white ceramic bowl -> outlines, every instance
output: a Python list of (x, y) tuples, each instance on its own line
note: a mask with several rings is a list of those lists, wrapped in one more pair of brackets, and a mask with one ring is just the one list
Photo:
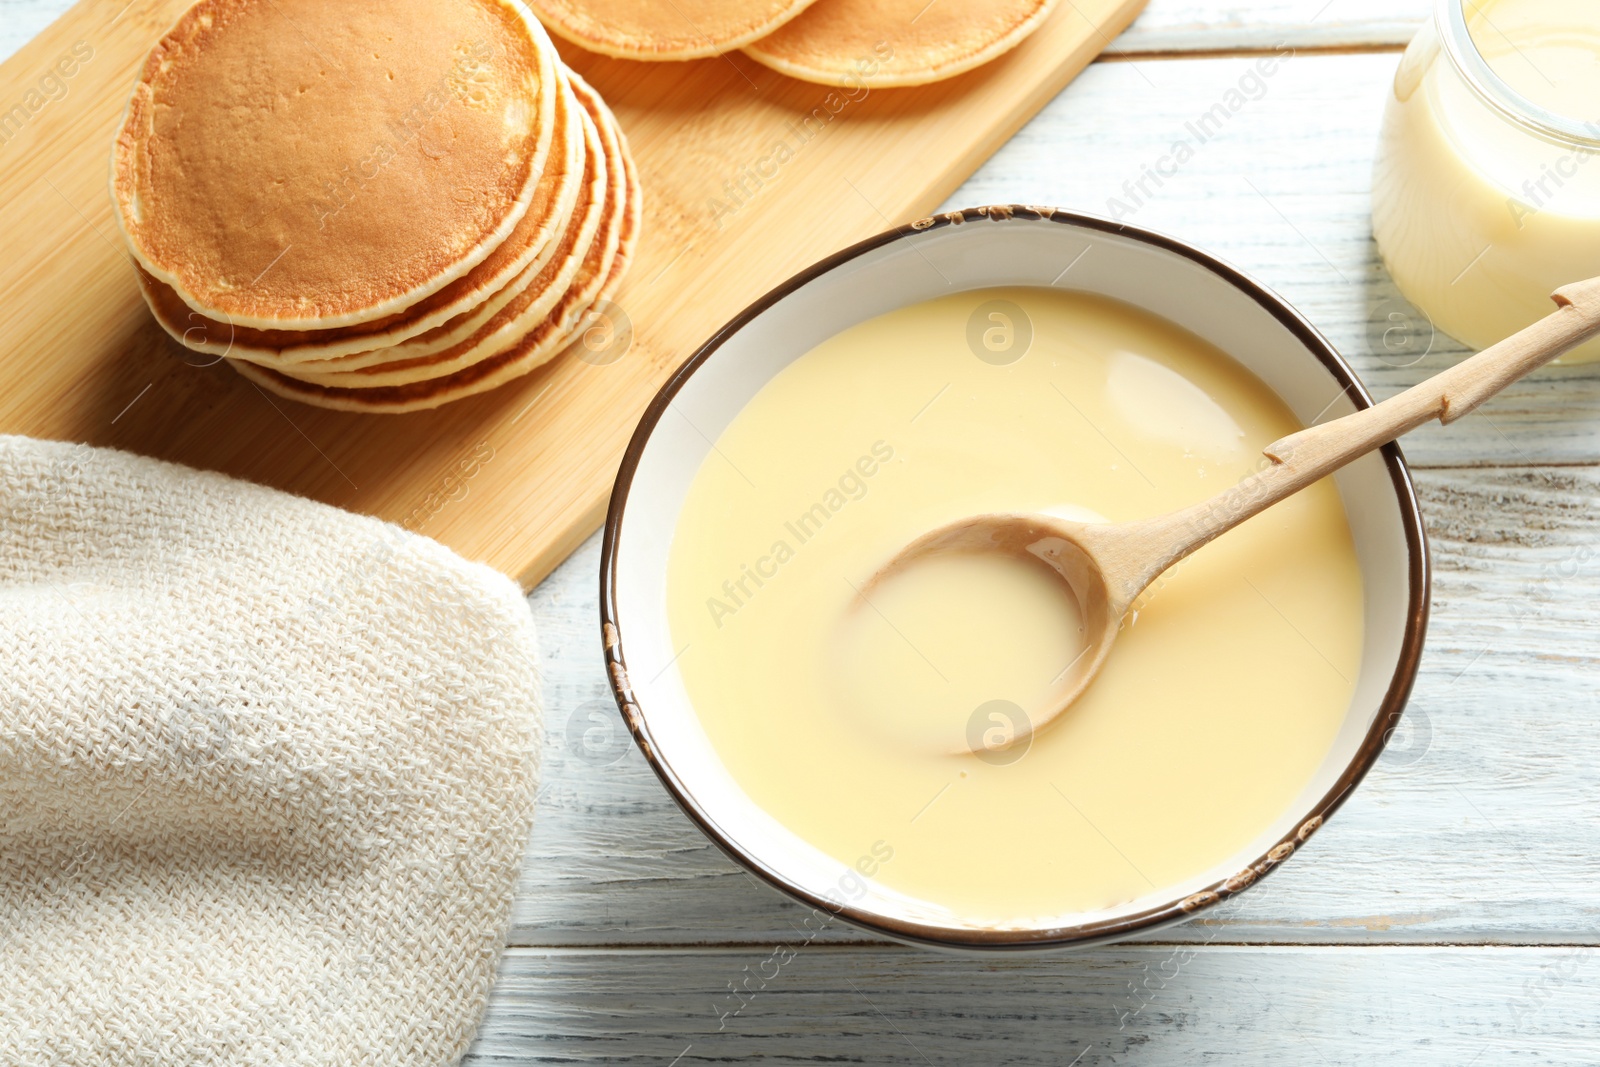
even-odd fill
[[(1241, 272), (1177, 240), (1133, 227), (1046, 208), (1010, 206), (947, 213), (880, 235), (829, 258), (777, 287), (718, 332), (668, 381), (643, 417), (625, 456), (612, 498), (605, 532), (601, 579), (603, 639), (614, 693), (639, 746), (671, 794), (708, 836), (748, 869), (792, 897), (886, 936), (945, 948), (1061, 947), (1114, 940), (1185, 918), (1255, 883), (1308, 839), (1370, 768), (1401, 713), (1416, 673), (1427, 622), (1429, 565), (1423, 527), (1408, 472), (1395, 445), (1356, 461), (1336, 475), (1366, 585), (1365, 638), (1360, 676), (1344, 724), (1312, 782), (1266, 833), (1224, 863), (1187, 881), (1049, 929), (998, 930), (931, 920), (914, 903), (853, 876), (850, 868), (810, 846), (755, 805), (727, 773), (700, 724), (676, 668), (666, 606), (665, 578), (670, 543), (688, 488), (712, 443), (753, 396), (787, 364), (845, 328), (896, 308), (962, 290), (1004, 286), (1054, 287), (1100, 294), (1144, 308), (1187, 329), (1234, 357), (1275, 391), (1304, 424), (1336, 417), (1372, 403), (1348, 365), (1289, 304)], [(688, 417), (663, 418), (670, 407)]]

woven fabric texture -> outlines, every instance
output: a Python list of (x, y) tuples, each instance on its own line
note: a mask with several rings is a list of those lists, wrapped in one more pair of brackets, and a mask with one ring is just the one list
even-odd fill
[(104, 449), (0, 436), (0, 1063), (70, 1065), (440, 1065), (458, 1060), (480, 1020), (510, 920), (512, 893), (533, 815), (541, 723), (534, 626), (526, 601), (510, 579), (397, 527), (242, 482)]

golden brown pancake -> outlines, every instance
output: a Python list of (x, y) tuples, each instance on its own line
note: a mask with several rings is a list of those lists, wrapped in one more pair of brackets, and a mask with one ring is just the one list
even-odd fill
[(318, 331), (260, 330), (207, 319), (184, 303), (172, 288), (139, 270), (142, 290), (157, 322), (175, 339), (197, 351), (278, 366), (371, 351), (418, 338), (408, 355), (420, 355), (439, 350), (470, 334), (516, 294), (512, 284), (532, 263), (541, 265), (552, 254), (577, 199), (584, 170), (585, 141), (581, 106), (562, 80), (558, 82), (554, 135), (547, 164), (529, 208), (508, 237), (471, 271), (398, 314), (358, 325)]
[(744, 47), (745, 53), (770, 68), (793, 77), (829, 85), (858, 88), (918, 85), (951, 77), (987, 63), (1020, 43), (1050, 15), (1057, 0), (896, 0), (819, 0), (803, 14), (772, 34)]
[(393, 370), (383, 367), (342, 374), (308, 375), (296, 367), (287, 376), (321, 386), (352, 388), (398, 385), (453, 376), (466, 368), (515, 349), (524, 373), (557, 353), (577, 321), (601, 296), (602, 289), (609, 281), (613, 289), (623, 273), (617, 261), (631, 255), (634, 242), (626, 218), (630, 208), (636, 215), (642, 208), (636, 176), (631, 184), (628, 175), (629, 162), (619, 131), (599, 95), (574, 75), (575, 87), (603, 131), (610, 177), (605, 192), (599, 227), (569, 285), (553, 300), (486, 333), (475, 347), (466, 346), (446, 359), (416, 362), (414, 366)]
[(402, 384), (449, 375), (505, 350), (542, 322), (569, 290), (595, 247), (612, 204), (620, 205), (623, 193), (619, 159), (615, 192), (611, 188), (610, 160), (597, 125), (585, 114), (586, 134), (593, 142), (580, 203), (555, 254), (532, 283), (470, 337), (442, 351), (424, 357), (368, 363), (358, 359), (319, 361), (279, 369), (286, 378), (323, 386), (357, 388)]
[[(610, 253), (591, 258), (567, 294), (538, 327), (496, 360), (494, 370), (469, 381), (459, 381), (438, 396), (440, 403), (487, 390), (537, 368), (568, 349), (577, 347), (591, 331), (599, 334), (601, 346), (613, 338), (616, 329), (632, 329), (630, 324), (613, 321), (621, 315), (611, 302), (635, 254), (642, 211), (642, 188), (631, 156), (622, 143), (623, 201), (612, 222), (615, 228), (614, 240), (605, 244)], [(602, 109), (606, 105), (594, 97)]]
[[(605, 271), (594, 273), (593, 284), (583, 287), (591, 293), (587, 298), (579, 298), (577, 285), (540, 326), (497, 360), (492, 372), (468, 382), (456, 382), (451, 391), (439, 393), (438, 400), (443, 402), (490, 389), (531, 371), (566, 351), (581, 345), (610, 363), (611, 358), (602, 356), (604, 346), (615, 343), (614, 334), (619, 329), (631, 329), (631, 324), (617, 323), (618, 311), (611, 302), (630, 264), (635, 250), (642, 203), (636, 199), (625, 206), (618, 250)], [(592, 348), (585, 339), (592, 331), (600, 336)], [(637, 192), (638, 184), (631, 184), (629, 188)]]
[[(365, 389), (335, 388), (301, 383), (268, 369), (242, 364), (234, 364), (242, 375), (273, 393), (317, 406), (355, 412), (394, 413), (431, 409), (454, 400), (484, 392), (531, 371), (568, 348), (589, 326), (585, 310), (571, 315), (566, 331), (551, 338), (543, 325), (507, 351), (448, 376), (401, 385)], [(626, 189), (621, 231), (616, 241), (617, 249), (594, 303), (608, 302), (621, 282), (635, 250), (642, 217), (642, 199), (637, 173), (624, 141), (623, 156)]]
[(529, 0), (535, 12), (552, 32), (590, 51), (634, 60), (684, 60), (725, 53), (770, 33), (805, 9), (814, 0)]
[(367, 322), (400, 312), (470, 271), (504, 241), (529, 207), (554, 137), (556, 57), (547, 37), (513, 0), (391, 0), (383, 4), (330, 3), (326, 0), (200, 0), (154, 48), (135, 87), (113, 150), (112, 192), (118, 221), (138, 262), (196, 311), (220, 321), (262, 329), (325, 329)]

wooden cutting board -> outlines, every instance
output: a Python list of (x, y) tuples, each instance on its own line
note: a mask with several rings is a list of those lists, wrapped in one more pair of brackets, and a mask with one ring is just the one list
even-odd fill
[(111, 446), (232, 474), (401, 523), (518, 578), (529, 589), (598, 526), (621, 453), (640, 414), (661, 383), (716, 328), (779, 281), (844, 245), (930, 212), (1130, 22), (1145, 0), (1064, 0), (1042, 29), (1012, 53), (968, 75), (927, 87), (847, 93), (782, 77), (737, 54), (689, 63), (643, 64), (605, 59), (563, 46), (563, 55), (610, 100), (631, 142), (643, 178), (646, 212), (640, 255), (616, 301), (632, 324), (632, 341), (620, 357), (599, 366), (567, 356), (511, 385), (431, 412), (394, 416), (333, 413), (270, 397), (229, 370), (170, 342), (147, 315), (113, 219), (107, 191), (109, 147), (139, 63), (188, 0), (83, 0), (0, 69), (0, 431)]

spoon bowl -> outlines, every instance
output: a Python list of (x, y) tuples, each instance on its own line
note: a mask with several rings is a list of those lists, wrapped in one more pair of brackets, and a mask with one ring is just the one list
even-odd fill
[[(1041, 561), (1063, 581), (1077, 604), (1084, 640), (1083, 648), (1053, 681), (1044, 699), (1046, 714), (1053, 719), (1087, 688), (1107, 658), (1127, 607), (1114, 601), (1096, 549), (1096, 531), (1106, 529), (1106, 525), (1082, 523), (1043, 514), (987, 514), (960, 520), (926, 533), (907, 546), (869, 579), (859, 592), (866, 601), (881, 583), (916, 566), (918, 562), (943, 553), (993, 552)], [(1020, 742), (1045, 723), (1031, 713), (1008, 743)], [(963, 756), (972, 750), (963, 746), (952, 753)]]

